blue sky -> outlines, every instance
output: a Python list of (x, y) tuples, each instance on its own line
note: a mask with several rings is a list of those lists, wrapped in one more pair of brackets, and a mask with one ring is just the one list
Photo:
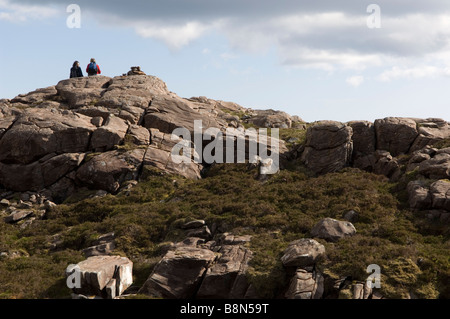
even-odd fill
[[(131, 66), (139, 65), (148, 74), (154, 75), (166, 82), (170, 90), (183, 97), (201, 96), (240, 103), (243, 107), (282, 110), (310, 122), (325, 119), (342, 121), (357, 120), (371, 120), (391, 116), (418, 117), (438, 117), (450, 121), (450, 5), (449, 1), (431, 0), (420, 4), (405, 0), (377, 1), (381, 12), (380, 28), (368, 28), (367, 23), (369, 1), (316, 1), (222, 0), (110, 1), (96, 1), (76, 0), (72, 2), (47, 0), (23, 1), (0, 0), (0, 98), (12, 98), (19, 94), (55, 84), (69, 75), (69, 70), (74, 60), (79, 60), (84, 69), (91, 57), (95, 57), (105, 75), (113, 77), (127, 72)], [(68, 28), (66, 22), (70, 14), (65, 11), (70, 3), (77, 3), (81, 9), (81, 28)]]

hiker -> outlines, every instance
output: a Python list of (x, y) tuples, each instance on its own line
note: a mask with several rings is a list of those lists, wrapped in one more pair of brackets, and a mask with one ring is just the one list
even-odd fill
[(86, 70), (86, 71), (88, 74), (88, 76), (94, 76), (102, 73), (99, 66), (96, 62), (94, 58), (91, 58), (90, 62), (87, 67)]
[(81, 70), (80, 65), (78, 61), (75, 61), (70, 71), (70, 78), (83, 77), (82, 68)]

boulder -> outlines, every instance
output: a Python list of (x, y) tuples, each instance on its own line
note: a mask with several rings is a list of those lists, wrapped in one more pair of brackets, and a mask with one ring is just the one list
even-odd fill
[(437, 151), (435, 156), (427, 160), (422, 161), (419, 165), (419, 174), (423, 175), (432, 179), (444, 179), (450, 177), (450, 148), (445, 148), (447, 149), (442, 149)]
[(283, 256), (281, 258), (282, 263), (286, 267), (300, 267), (302, 268), (313, 265), (322, 258), (325, 254), (325, 248), (323, 245), (312, 239), (300, 239), (295, 241), (291, 242), (284, 252)]
[(428, 188), (424, 184), (423, 182), (419, 181), (412, 181), (408, 183), (407, 188), (410, 208), (415, 209), (426, 209), (431, 207), (431, 195)]
[(377, 150), (384, 150), (390, 152), (395, 157), (399, 155), (408, 153), (413, 143), (418, 135), (417, 124), (415, 120), (409, 118), (387, 117), (388, 118), (376, 120), (374, 124), (377, 138)]
[(8, 216), (4, 218), (4, 220), (7, 223), (16, 223), (29, 217), (34, 214), (32, 210), (18, 210), (13, 212)]
[(180, 246), (173, 250), (168, 251), (161, 261), (155, 267), (152, 273), (138, 293), (162, 298), (173, 299), (182, 299), (193, 298), (202, 279), (207, 269), (216, 258), (216, 254), (210, 250), (191, 246)]
[(91, 294), (107, 298), (108, 293), (105, 289), (108, 287), (110, 297), (114, 296), (120, 296), (132, 284), (133, 280), (132, 274), (133, 264), (128, 258), (117, 256), (93, 256), (75, 265), (69, 265), (66, 270), (66, 276), (68, 277), (68, 281), (73, 280), (72, 283), (76, 283), (79, 279), (79, 287), (74, 287), (73, 290), (75, 293), (88, 295)]
[(131, 141), (133, 144), (138, 145), (149, 145), (150, 143), (150, 133), (148, 129), (138, 125), (131, 125), (129, 128), (127, 137), (127, 141)]
[(77, 182), (94, 189), (100, 189), (112, 193), (116, 193), (119, 189), (122, 183), (129, 180), (136, 180), (138, 176), (140, 168), (143, 162), (145, 151), (144, 149), (136, 149), (124, 152), (116, 151), (105, 152), (95, 156), (84, 164), (77, 170), (76, 177)]
[(321, 299), (324, 291), (324, 279), (321, 273), (317, 271), (315, 272), (310, 272), (306, 270), (302, 269), (297, 269), (292, 279), (291, 279), (289, 287), (285, 295), (286, 299)]
[(17, 119), (9, 130), (5, 133), (0, 141), (0, 162), (7, 164), (29, 164), (36, 161), (49, 154), (55, 153), (57, 154), (86, 152), (89, 147), (90, 137), (92, 133), (96, 128), (90, 121), (89, 117), (83, 115), (70, 112), (63, 113), (46, 109), (37, 109), (31, 108), (25, 110)]
[(93, 256), (97, 256), (108, 255), (115, 249), (115, 237), (114, 232), (102, 235), (94, 242), (92, 246), (87, 248), (83, 249), (83, 252), (86, 258)]
[(372, 288), (368, 285), (367, 281), (366, 283), (357, 283), (353, 285), (353, 298), (351, 299), (369, 299), (369, 298), (372, 294)]
[(356, 232), (356, 230), (352, 223), (345, 221), (340, 221), (333, 219), (329, 218), (325, 218), (320, 221), (312, 228), (311, 233), (312, 236), (324, 239), (328, 241), (337, 241), (341, 238), (354, 235)]
[(352, 129), (351, 127), (338, 122), (330, 121), (322, 121), (308, 128), (306, 138), (306, 146), (301, 158), (305, 163), (307, 167), (317, 174), (323, 174), (337, 171), (349, 165), (350, 163), (352, 152)]
[(445, 120), (441, 119), (432, 119), (420, 120), (418, 122), (418, 135), (413, 144), (410, 151), (420, 150), (429, 145), (432, 145), (439, 141), (450, 137), (450, 125)]
[(246, 273), (248, 268), (248, 263), (251, 258), (252, 254), (250, 250), (239, 245), (222, 245), (219, 251), (220, 256), (217, 260), (211, 267), (207, 269), (205, 276), (199, 289), (196, 297), (202, 299), (244, 299), (244, 298), (249, 287), (246, 277)]
[(373, 173), (386, 176), (395, 182), (399, 178), (401, 174), (401, 170), (400, 165), (397, 158), (393, 158), (389, 152), (381, 150), (377, 150), (373, 155), (375, 159), (375, 162), (373, 166)]
[(450, 212), (450, 181), (448, 180), (441, 180), (434, 182), (430, 187), (430, 192), (432, 200), (432, 207), (435, 209), (441, 209), (446, 210)]

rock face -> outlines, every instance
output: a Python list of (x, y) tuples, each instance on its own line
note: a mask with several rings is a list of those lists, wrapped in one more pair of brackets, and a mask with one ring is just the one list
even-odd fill
[(127, 257), (113, 256), (93, 256), (75, 265), (69, 265), (66, 270), (66, 275), (71, 283), (75, 286), (73, 289), (75, 293), (88, 295), (90, 294), (110, 298), (121, 295), (133, 282), (132, 273), (133, 264)]
[(323, 121), (307, 129), (306, 144), (302, 157), (302, 158), (308, 168), (312, 170), (314, 173), (321, 174), (337, 171), (349, 165), (352, 156), (353, 144), (351, 139), (352, 135), (352, 128), (342, 123), (330, 121)]
[[(252, 252), (243, 245), (252, 239), (248, 236), (235, 236), (224, 233), (218, 242), (212, 241), (207, 242), (203, 239), (195, 237), (188, 237), (184, 241), (172, 245), (169, 250), (155, 268), (139, 292), (151, 296), (172, 299), (198, 298), (203, 299), (240, 299), (257, 297), (254, 290), (247, 280), (248, 264), (252, 257)], [(198, 229), (207, 225), (200, 226), (197, 220), (185, 227)]]
[(438, 220), (443, 223), (447, 223), (450, 222), (450, 182), (446, 179), (444, 180), (438, 180), (430, 184), (420, 180), (410, 182), (407, 187), (409, 198), (409, 204), (411, 208), (417, 211), (424, 211), (427, 217), (434, 220)]
[(356, 232), (356, 230), (352, 223), (345, 221), (340, 221), (333, 219), (329, 218), (325, 218), (316, 224), (311, 231), (312, 236), (324, 239), (328, 241), (337, 241), (341, 238), (354, 235)]
[(376, 120), (374, 124), (375, 126), (377, 137), (377, 149), (388, 151), (394, 156), (408, 153), (418, 134), (417, 128), (417, 124), (413, 119), (389, 117), (384, 119)]

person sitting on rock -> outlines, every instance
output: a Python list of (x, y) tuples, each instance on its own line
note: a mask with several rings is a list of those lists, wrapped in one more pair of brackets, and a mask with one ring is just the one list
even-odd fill
[(99, 66), (94, 58), (91, 58), (90, 62), (87, 67), (86, 70), (86, 71), (88, 74), (88, 76), (94, 76), (102, 73)]
[(80, 65), (78, 61), (75, 61), (73, 64), (73, 66), (70, 71), (70, 78), (83, 77), (82, 68), (81, 70)]

